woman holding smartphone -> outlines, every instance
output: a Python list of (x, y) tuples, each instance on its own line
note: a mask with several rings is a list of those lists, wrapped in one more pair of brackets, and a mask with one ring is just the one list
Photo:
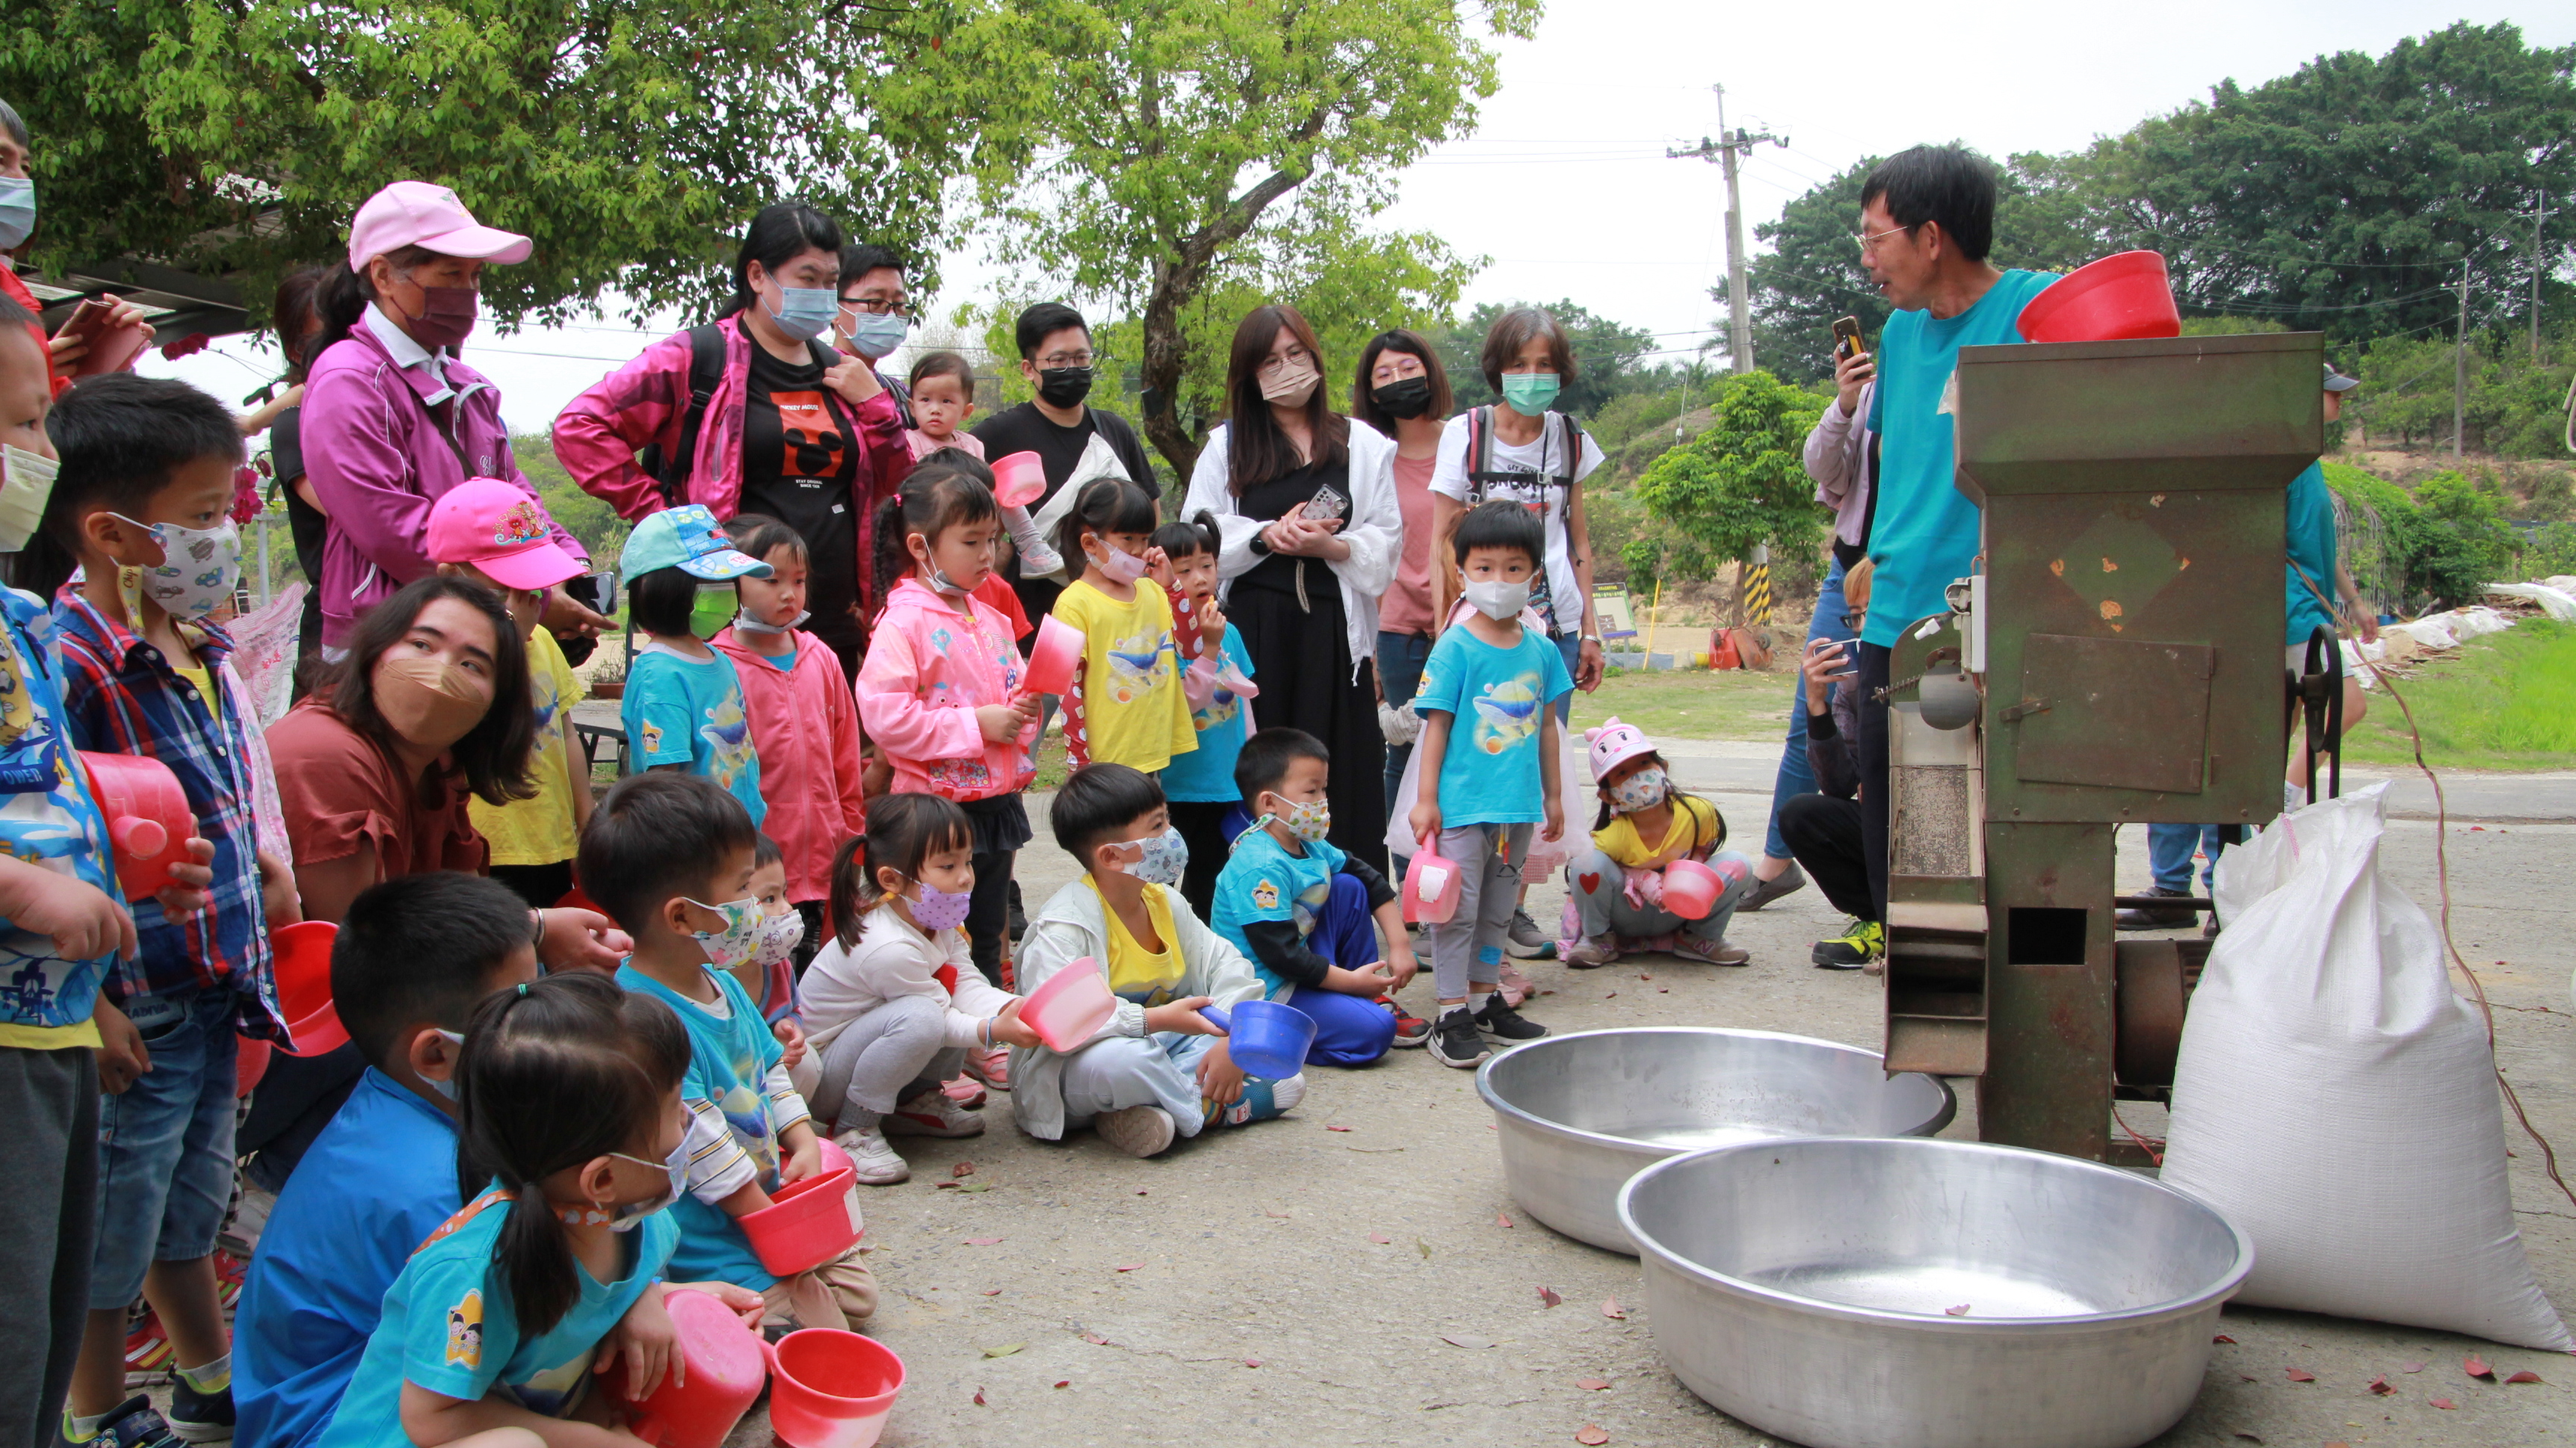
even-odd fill
[(1229, 359), (1226, 393), (1229, 420), (1212, 431), (1196, 462), (1182, 516), (1214, 513), (1223, 537), (1219, 569), (1227, 615), (1243, 636), (1260, 694), (1250, 703), (1258, 728), (1293, 727), (1320, 739), (1331, 755), (1329, 841), (1349, 855), (1385, 870), (1384, 742), (1377, 719), (1373, 666), (1379, 599), (1393, 579), (1402, 533), (1394, 486), (1395, 444), (1382, 433), (1332, 410), (1323, 383), (1323, 359), (1315, 334), (1295, 307), (1271, 304), (1254, 309), (1238, 327)]

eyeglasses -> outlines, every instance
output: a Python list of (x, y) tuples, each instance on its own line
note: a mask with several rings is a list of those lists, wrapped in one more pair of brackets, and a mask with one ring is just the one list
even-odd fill
[(1301, 346), (1292, 345), (1288, 350), (1269, 357), (1262, 364), (1259, 370), (1262, 374), (1268, 374), (1301, 365), (1310, 365), (1313, 360), (1312, 354)]
[(845, 298), (841, 304), (845, 310), (870, 315), (899, 315), (909, 322), (917, 320), (911, 308), (901, 301), (871, 297)]
[(1087, 351), (1078, 353), (1059, 352), (1037, 359), (1037, 365), (1044, 369), (1092, 367), (1096, 355)]
[(1886, 237), (1903, 232), (1910, 232), (1913, 228), (1901, 225), (1876, 233), (1855, 233), (1853, 239), (1860, 253), (1865, 257), (1873, 253), (1878, 243)]

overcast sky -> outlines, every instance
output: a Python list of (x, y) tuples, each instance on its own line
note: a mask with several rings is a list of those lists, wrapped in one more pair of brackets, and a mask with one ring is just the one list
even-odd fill
[[(1501, 44), (1502, 89), (1483, 105), (1478, 131), (1407, 170), (1384, 227), (1434, 232), (1464, 256), (1489, 258), (1466, 301), (1572, 299), (1600, 314), (1660, 335), (1662, 346), (1687, 353), (1705, 341), (1719, 310), (1707, 289), (1724, 276), (1724, 189), (1717, 165), (1663, 154), (1719, 129), (1714, 83), (1726, 85), (1726, 123), (1786, 137), (1790, 145), (1757, 149), (1742, 176), (1746, 239), (1790, 199), (1860, 158), (1927, 141), (1960, 139), (1989, 153), (2070, 150), (2193, 100), (2229, 77), (2248, 85), (2288, 73), (2323, 51), (2376, 53), (2457, 19), (2518, 22), (2530, 43), (2557, 46), (2576, 40), (2576, 6), (2394, 3), (2390, 0), (2177, 0), (2145, 10), (2007, 4), (1710, 5), (1704, 0), (1557, 0), (1533, 41)], [(474, 339), (466, 355), (498, 382), (514, 429), (541, 432), (564, 403), (660, 333), (605, 321)], [(180, 364), (150, 363), (234, 400), (275, 371), (275, 355), (237, 337)], [(986, 295), (995, 276), (973, 242), (945, 260), (939, 312)]]

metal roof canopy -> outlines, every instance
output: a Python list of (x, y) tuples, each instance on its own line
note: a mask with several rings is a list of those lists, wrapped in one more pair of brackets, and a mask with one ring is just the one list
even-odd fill
[(19, 274), (42, 306), (42, 321), (49, 332), (60, 327), (83, 297), (107, 295), (142, 306), (155, 329), (154, 345), (167, 345), (193, 335), (221, 336), (251, 331), (239, 289), (231, 282), (148, 262), (116, 259), (75, 265), (58, 274)]

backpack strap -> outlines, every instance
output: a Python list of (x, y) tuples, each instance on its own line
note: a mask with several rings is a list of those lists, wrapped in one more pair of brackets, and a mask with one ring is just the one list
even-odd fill
[(462, 1228), (488, 1208), (498, 1203), (507, 1203), (515, 1200), (515, 1193), (495, 1188), (488, 1190), (464, 1206), (439, 1226), (414, 1249), (414, 1255)]
[(650, 468), (660, 487), (667, 507), (684, 503), (686, 484), (691, 477), (705, 414), (722, 379), (725, 362), (724, 322), (715, 322), (690, 328), (688, 334), (691, 342), (690, 397), (673, 454), (656, 459), (658, 467)]

